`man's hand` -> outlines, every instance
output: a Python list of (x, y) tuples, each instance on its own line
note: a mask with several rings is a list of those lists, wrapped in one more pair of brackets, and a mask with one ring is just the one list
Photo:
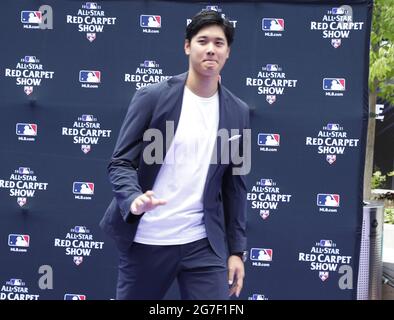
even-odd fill
[(145, 212), (151, 210), (160, 205), (164, 205), (168, 202), (167, 201), (163, 199), (158, 199), (154, 198), (154, 192), (150, 190), (148, 191), (147, 191), (143, 194), (137, 197), (132, 203), (130, 209), (131, 213), (135, 215), (140, 215)]
[(245, 273), (244, 268), (244, 264), (242, 260), (239, 256), (233, 255), (231, 255), (228, 260), (228, 271), (229, 269), (228, 278), (230, 287), (229, 296), (231, 296), (235, 293), (236, 296), (239, 297), (241, 291), (243, 286), (243, 281)]

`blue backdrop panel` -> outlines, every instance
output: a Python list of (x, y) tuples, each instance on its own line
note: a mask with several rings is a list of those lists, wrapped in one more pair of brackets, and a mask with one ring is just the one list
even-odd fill
[[(250, 105), (252, 133), (252, 168), (248, 178), (248, 256), (244, 289), (239, 299), (356, 299), (362, 213), (362, 188), (366, 130), (368, 112), (367, 97), (368, 55), (372, 0), (338, 1), (219, 1), (214, 3), (191, 1), (20, 1), (6, 0), (0, 41), (3, 45), (0, 62), (0, 139), (2, 147), (0, 173), (0, 299), (114, 299), (117, 273), (117, 253), (113, 242), (100, 231), (98, 223), (112, 197), (106, 170), (129, 101), (138, 89), (187, 70), (188, 62), (183, 50), (185, 29), (188, 19), (202, 9), (213, 8), (230, 19), (237, 30), (230, 57), (221, 75), (222, 83)], [(45, 289), (39, 285), (41, 266), (49, 266), (53, 272), (53, 289)], [(178, 298), (177, 286), (175, 282), (166, 298)], [(151, 16), (160, 24), (150, 28), (145, 22)], [(49, 25), (51, 11), (53, 15), (53, 28), (44, 28)]]

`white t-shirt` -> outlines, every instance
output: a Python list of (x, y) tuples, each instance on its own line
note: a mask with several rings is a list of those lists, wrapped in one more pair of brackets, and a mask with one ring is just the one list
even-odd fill
[(167, 204), (157, 207), (153, 210), (145, 213), (141, 218), (134, 241), (140, 243), (155, 245), (173, 245), (189, 243), (206, 237), (206, 232), (203, 220), (203, 192), (213, 150), (216, 141), (219, 119), (219, 97), (217, 91), (212, 97), (206, 98), (197, 96), (185, 86), (179, 123), (173, 140), (164, 160), (153, 187), (156, 198), (167, 200)]

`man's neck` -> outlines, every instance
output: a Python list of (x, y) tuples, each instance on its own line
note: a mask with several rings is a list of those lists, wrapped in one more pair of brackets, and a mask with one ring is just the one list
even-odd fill
[(195, 94), (201, 97), (205, 97), (206, 98), (210, 97), (214, 95), (218, 89), (218, 76), (212, 77), (204, 77), (200, 75), (198, 75), (194, 72), (189, 70), (189, 72), (188, 77), (186, 81), (186, 85), (188, 88), (190, 90)]

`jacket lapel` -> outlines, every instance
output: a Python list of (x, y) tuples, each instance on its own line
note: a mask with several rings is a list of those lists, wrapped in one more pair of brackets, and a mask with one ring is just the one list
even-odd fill
[(162, 97), (159, 101), (156, 109), (157, 115), (155, 123), (153, 123), (153, 126), (161, 131), (163, 135), (163, 141), (165, 145), (164, 155), (167, 152), (174, 137), (175, 132), (178, 126), (182, 107), (182, 103), (185, 83), (186, 82), (187, 72), (178, 76), (171, 78), (168, 83), (169, 89)]
[[(227, 133), (230, 134), (232, 128), (237, 128), (232, 123), (231, 113), (229, 109), (227, 93), (223, 87), (219, 84), (219, 115), (218, 134), (216, 138), (216, 143), (214, 148), (213, 153), (206, 180), (204, 190), (204, 195), (206, 191), (210, 181), (213, 177), (220, 166), (228, 163), (230, 159), (226, 157), (229, 156), (229, 150), (227, 149), (229, 145), (228, 141)], [(225, 146), (226, 150), (222, 148), (222, 145)], [(222, 156), (227, 155), (224, 157)]]
[[(170, 79), (168, 82), (168, 88), (167, 92), (160, 94), (160, 97), (155, 108), (155, 113), (154, 118), (151, 124), (151, 128), (159, 129), (163, 138), (163, 161), (173, 139), (178, 125), (182, 107), (182, 102), (185, 82), (186, 82), (187, 73), (183, 73)], [(162, 163), (155, 163), (149, 166), (149, 170), (145, 171), (146, 174), (140, 183), (144, 191), (152, 189), (157, 176), (161, 167)]]

